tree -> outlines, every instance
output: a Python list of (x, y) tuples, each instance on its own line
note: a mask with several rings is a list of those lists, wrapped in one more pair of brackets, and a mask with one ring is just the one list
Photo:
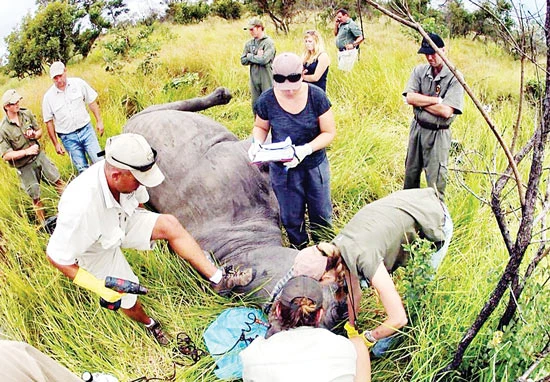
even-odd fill
[(286, 35), (290, 30), (290, 25), (294, 16), (298, 13), (296, 0), (247, 0), (245, 3), (252, 5), (258, 13), (268, 15), (274, 24), (277, 31), (283, 31)]
[(74, 6), (64, 2), (54, 2), (40, 8), (34, 18), (27, 16), (23, 21), (19, 30), (13, 31), (6, 40), (9, 53), (7, 70), (12, 71), (19, 77), (26, 75), (38, 75), (42, 73), (44, 64), (59, 60), (67, 61), (75, 54), (74, 33), (77, 11)]
[(465, 9), (461, 1), (451, 1), (447, 6), (445, 12), (445, 17), (449, 30), (451, 36), (461, 37), (465, 37), (471, 30), (473, 19), (472, 14)]
[(112, 25), (114, 26), (118, 25), (119, 17), (120, 16), (129, 12), (129, 9), (123, 0), (107, 0), (105, 4), (104, 9), (107, 14), (112, 20)]
[(512, 4), (505, 0), (498, 0), (494, 6), (487, 0), (485, 0), (472, 15), (472, 31), (475, 33), (474, 40), (480, 36), (490, 37), (489, 38), (496, 42), (500, 41), (509, 30), (513, 27), (514, 23), (511, 17)]
[[(34, 18), (27, 16), (23, 21), (19, 29), (12, 32), (6, 40), (9, 53), (7, 70), (19, 77), (27, 75), (38, 75), (42, 73), (44, 65), (57, 60), (67, 61), (77, 54), (87, 57), (95, 41), (105, 29), (111, 28), (121, 14), (129, 12), (123, 0), (72, 0), (68, 1), (40, 0), (38, 10)], [(108, 21), (109, 16), (113, 21)]]

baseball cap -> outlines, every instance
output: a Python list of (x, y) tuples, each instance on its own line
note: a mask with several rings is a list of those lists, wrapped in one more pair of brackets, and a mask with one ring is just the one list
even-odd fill
[(320, 280), (326, 270), (328, 258), (322, 255), (320, 251), (314, 246), (311, 246), (301, 250), (295, 257), (293, 268), (293, 275), (296, 276), (303, 275), (311, 277), (317, 280)]
[(53, 79), (55, 76), (63, 74), (65, 70), (65, 65), (60, 61), (55, 61), (50, 67), (50, 71), (49, 71), (51, 79)]
[(302, 79), (303, 65), (302, 60), (298, 55), (288, 52), (278, 54), (275, 58), (272, 65), (273, 73), (273, 88), (280, 90), (296, 90), (300, 88), (302, 84)]
[[(426, 38), (423, 38), (421, 46), (417, 53), (420, 54), (429, 54), (427, 55), (435, 54), (435, 50), (431, 47)], [(440, 36), (434, 33), (428, 33), (428, 35), (438, 48), (442, 48), (445, 46), (444, 42)]]
[(2, 103), (3, 107), (9, 104), (14, 104), (18, 102), (18, 101), (24, 97), (20, 96), (15, 89), (9, 89), (3, 94), (2, 99)]
[(305, 276), (298, 276), (290, 279), (283, 288), (280, 295), (279, 300), (282, 304), (292, 309), (295, 305), (292, 301), (296, 298), (300, 298), (304, 297), (313, 301), (316, 310), (322, 307), (323, 303), (323, 292), (320, 283), (312, 278)]
[(248, 21), (247, 25), (242, 29), (247, 30), (248, 30), (257, 26), (264, 27), (264, 25), (261, 19), (257, 18), (253, 18)]
[(98, 155), (105, 155), (106, 162), (117, 168), (131, 171), (132, 175), (143, 185), (147, 187), (154, 187), (162, 183), (165, 177), (155, 162), (156, 162), (156, 152), (149, 144), (144, 137), (138, 134), (126, 133), (108, 138), (103, 152), (98, 153)]

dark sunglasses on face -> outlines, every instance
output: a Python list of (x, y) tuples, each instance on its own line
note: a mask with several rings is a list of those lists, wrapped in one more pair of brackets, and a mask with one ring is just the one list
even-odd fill
[(156, 161), (157, 153), (155, 149), (151, 148), (154, 157), (152, 162), (148, 164), (140, 166), (135, 166), (124, 162), (119, 160), (114, 157), (111, 157), (111, 159), (119, 163), (127, 166), (133, 169), (137, 170), (141, 172), (145, 172), (151, 169), (155, 163)]
[(301, 73), (294, 73), (287, 76), (286, 76), (279, 74), (274, 74), (273, 77), (274, 81), (278, 83), (283, 83), (287, 80), (292, 83), (296, 83), (297, 82), (301, 79), (302, 75)]

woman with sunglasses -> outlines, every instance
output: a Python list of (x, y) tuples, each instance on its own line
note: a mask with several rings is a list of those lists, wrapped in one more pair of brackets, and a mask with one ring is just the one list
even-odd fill
[(323, 230), (330, 229), (332, 221), (332, 205), (330, 195), (330, 180), (329, 165), (325, 149), (333, 140), (336, 132), (334, 116), (331, 108), (331, 104), (324, 91), (303, 81), (303, 68), (301, 58), (293, 53), (283, 53), (275, 57), (273, 64), (273, 88), (266, 91), (259, 97), (254, 107), (256, 116), (252, 133), (254, 140), (248, 152), (251, 162), (271, 131), (272, 143), (283, 142), (288, 136), (292, 141), (295, 157), (289, 162), (271, 162), (269, 166), (272, 186), (279, 203), (281, 219), (291, 245), (299, 249), (306, 247), (309, 243), (305, 217), (307, 212), (314, 242), (318, 242), (321, 238)]
[(302, 56), (303, 60), (304, 74), (303, 80), (319, 87), (326, 92), (326, 85), (330, 62), (329, 56), (325, 49), (322, 36), (315, 30), (310, 30), (305, 32), (304, 39), (304, 52)]

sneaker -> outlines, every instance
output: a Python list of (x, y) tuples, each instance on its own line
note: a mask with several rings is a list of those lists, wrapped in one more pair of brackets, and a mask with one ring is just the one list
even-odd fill
[(223, 271), (223, 275), (221, 281), (217, 284), (212, 284), (212, 288), (219, 294), (223, 296), (228, 295), (234, 288), (239, 287), (244, 287), (251, 283), (255, 276), (255, 270), (252, 268), (248, 268), (241, 270), (234, 270), (232, 265), (224, 267)]
[(163, 331), (159, 322), (157, 322), (153, 319), (151, 319), (154, 323), (150, 326), (146, 326), (146, 328), (150, 335), (152, 335), (155, 339), (161, 346), (165, 346), (168, 345), (169, 341), (168, 337), (165, 335)]

